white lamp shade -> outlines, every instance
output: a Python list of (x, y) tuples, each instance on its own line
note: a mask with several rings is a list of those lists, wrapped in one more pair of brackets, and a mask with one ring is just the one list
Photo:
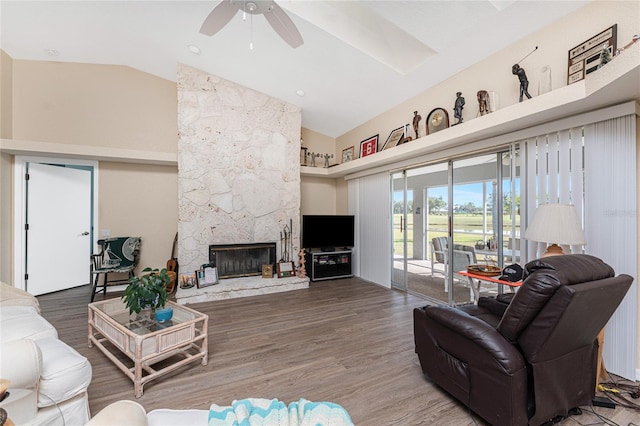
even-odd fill
[(540, 204), (537, 209), (531, 221), (525, 232), (524, 237), (526, 239), (539, 242), (560, 244), (561, 245), (585, 245), (586, 241), (581, 222), (573, 205), (563, 204)]

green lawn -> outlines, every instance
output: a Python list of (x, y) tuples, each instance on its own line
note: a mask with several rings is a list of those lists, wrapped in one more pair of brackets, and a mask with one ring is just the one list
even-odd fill
[[(454, 233), (454, 239), (457, 244), (474, 245), (478, 240), (483, 239), (482, 233), (483, 226), (482, 215), (474, 214), (466, 214), (460, 213), (454, 215), (453, 221)], [(447, 215), (429, 215), (429, 231), (428, 235), (430, 239), (436, 237), (447, 235)], [(394, 214), (394, 248), (396, 253), (402, 252), (402, 242), (403, 235), (400, 231), (400, 222), (401, 214)], [(414, 239), (413, 234), (413, 215), (408, 215), (406, 231), (408, 243), (408, 258), (412, 257), (412, 248)], [(503, 216), (504, 229), (510, 229), (512, 224), (510, 216)], [(491, 231), (492, 215), (487, 215), (487, 229)], [(488, 239), (492, 235), (487, 235), (484, 239)], [(519, 227), (519, 221), (516, 226)]]

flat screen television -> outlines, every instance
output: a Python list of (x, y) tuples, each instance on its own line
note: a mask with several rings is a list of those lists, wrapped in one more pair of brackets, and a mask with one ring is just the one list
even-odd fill
[(354, 227), (355, 221), (353, 215), (303, 215), (302, 220), (302, 247), (306, 249), (320, 249), (326, 251), (340, 250), (346, 248), (352, 248), (354, 245)]

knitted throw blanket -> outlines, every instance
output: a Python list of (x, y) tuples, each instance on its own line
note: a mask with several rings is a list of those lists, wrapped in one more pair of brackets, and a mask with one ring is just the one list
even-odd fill
[(232, 402), (232, 406), (219, 406), (215, 404), (211, 404), (208, 420), (208, 426), (353, 426), (350, 416), (344, 408), (337, 404), (329, 402), (313, 402), (303, 399), (290, 403), (288, 407), (282, 402), (276, 399), (247, 398), (249, 399), (236, 400)]

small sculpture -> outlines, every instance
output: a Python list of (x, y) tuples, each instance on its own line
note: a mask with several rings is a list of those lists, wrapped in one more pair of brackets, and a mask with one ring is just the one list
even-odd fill
[(490, 99), (489, 92), (485, 90), (479, 90), (477, 93), (477, 97), (479, 105), (479, 113), (482, 117), (482, 115), (490, 113)]
[(520, 87), (519, 102), (523, 102), (523, 95), (526, 95), (529, 100), (533, 97), (528, 93), (528, 88), (529, 82), (527, 78), (525, 70), (518, 65), (520, 64), (514, 64), (512, 67), (512, 74), (518, 76), (520, 83)]
[(419, 124), (422, 118), (418, 113), (418, 111), (414, 111), (413, 125), (416, 139), (420, 138), (419, 137)]
[(463, 119), (462, 115), (462, 111), (464, 107), (465, 103), (465, 98), (463, 97), (461, 92), (457, 92), (456, 95), (456, 99), (454, 107), (454, 116), (458, 121), (452, 125), (456, 125), (462, 123)]
[(599, 58), (599, 65), (598, 63), (597, 69), (601, 68), (606, 64), (611, 61), (611, 55), (609, 50), (608, 43), (605, 43), (602, 48)]
[(297, 270), (297, 274), (296, 272), (297, 277), (301, 278), (305, 278), (307, 275), (306, 276), (305, 257), (305, 252), (304, 248), (301, 248), (299, 252), (299, 260)]
[(326, 168), (330, 167), (329, 160), (331, 158), (333, 158), (333, 154), (324, 154), (323, 156), (325, 160), (324, 164), (324, 168)]

